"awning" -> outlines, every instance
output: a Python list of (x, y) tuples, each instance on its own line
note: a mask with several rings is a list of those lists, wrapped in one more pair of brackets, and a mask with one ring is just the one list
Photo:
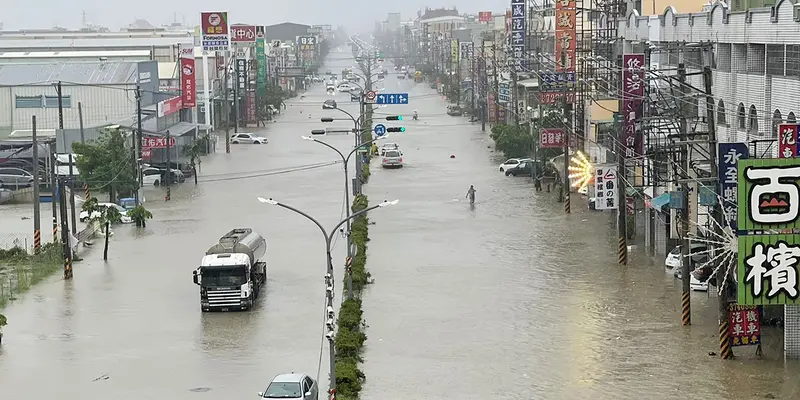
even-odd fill
[(671, 197), (670, 193), (664, 193), (648, 201), (650, 207), (660, 211), (662, 208), (670, 203), (670, 197)]

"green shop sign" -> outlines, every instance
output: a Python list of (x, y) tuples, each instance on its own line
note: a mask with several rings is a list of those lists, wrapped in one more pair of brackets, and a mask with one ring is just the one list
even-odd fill
[(785, 158), (781, 159), (755, 159), (739, 160), (737, 164), (738, 173), (737, 196), (739, 205), (737, 215), (739, 233), (738, 242), (738, 264), (737, 273), (738, 305), (760, 305), (799, 304), (798, 267), (800, 260), (800, 235), (794, 233), (800, 226), (799, 218), (800, 210), (800, 159)]
[(257, 72), (256, 82), (257, 88), (257, 96), (263, 99), (266, 95), (266, 85), (267, 63), (265, 48), (265, 44), (264, 27), (257, 27), (256, 50)]

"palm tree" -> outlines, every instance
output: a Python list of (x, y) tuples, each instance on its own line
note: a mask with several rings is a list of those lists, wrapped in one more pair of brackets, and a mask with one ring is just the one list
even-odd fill
[(133, 220), (137, 227), (146, 227), (146, 219), (152, 219), (153, 217), (152, 213), (145, 209), (142, 205), (138, 205), (133, 209), (128, 212), (128, 216)]
[(108, 260), (108, 254), (110, 231), (110, 225), (121, 223), (122, 216), (116, 207), (107, 207), (99, 205), (97, 199), (93, 197), (83, 203), (82, 210), (88, 212), (90, 223), (98, 223), (104, 225), (104, 230), (105, 238), (103, 258), (104, 260)]

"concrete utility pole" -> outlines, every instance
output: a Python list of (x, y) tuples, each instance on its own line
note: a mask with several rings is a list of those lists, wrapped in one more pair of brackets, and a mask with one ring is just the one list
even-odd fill
[(69, 235), (70, 237), (67, 220), (66, 182), (62, 179), (58, 186), (59, 186), (59, 196), (61, 220), (61, 230), (62, 252), (64, 260), (64, 279), (68, 280), (73, 278), (71, 243), (70, 245)]
[[(617, 134), (616, 147), (617, 151), (617, 220), (618, 242), (618, 261), (619, 265), (628, 265), (627, 236), (627, 198), (625, 178), (625, 161), (626, 145), (623, 130), (618, 127), (616, 130)], [(620, 100), (618, 109), (622, 111), (622, 100)], [(617, 121), (614, 126), (618, 126)]]
[[(730, 334), (728, 329), (728, 322), (729, 314), (728, 307), (730, 303), (727, 278), (727, 271), (728, 265), (717, 267), (716, 275), (717, 287), (719, 291), (718, 298), (718, 319), (719, 333), (720, 355), (721, 359), (733, 359), (734, 355), (730, 343)], [(718, 154), (716, 128), (716, 124), (714, 112), (714, 99), (712, 91), (712, 82), (713, 78), (712, 71), (710, 66), (705, 66), (703, 72), (704, 88), (706, 100), (706, 116), (710, 157), (711, 161), (710, 165), (712, 177), (717, 177), (719, 182), (720, 172), (718, 169)], [(723, 222), (723, 211), (720, 205), (718, 204), (713, 207), (712, 214), (714, 229), (717, 234), (721, 234), (721, 229)]]
[(82, 103), (78, 101), (78, 116), (79, 120), (80, 138), (82, 144), (86, 143), (85, 142), (84, 124), (83, 120), (82, 107)]
[(58, 236), (58, 215), (57, 211), (58, 191), (57, 179), (56, 156), (56, 145), (55, 140), (49, 141), (49, 153), (48, 158), (50, 162), (49, 168), (50, 170), (51, 200), (52, 212), (52, 225), (53, 243), (57, 243), (59, 239)]
[(478, 79), (476, 80), (476, 84), (480, 82), (481, 125), (481, 132), (486, 132), (487, 107), (488, 103), (487, 101), (485, 81), (486, 81), (486, 73), (485, 50), (485, 44), (486, 40), (482, 38), (481, 41), (481, 55), (478, 68)]
[(33, 210), (34, 234), (34, 251), (36, 255), (41, 251), (41, 212), (40, 208), (41, 204), (40, 195), (39, 150), (38, 145), (36, 116), (32, 116), (32, 147), (33, 169), (34, 182), (33, 183), (33, 194), (34, 206)]
[[(648, 239), (648, 254), (652, 257), (656, 257), (656, 224), (658, 211), (654, 207), (650, 207), (648, 222), (649, 226)], [(649, 156), (650, 166), (650, 183), (653, 200), (657, 197), (656, 193), (659, 179), (656, 167), (658, 157), (658, 153)], [(642, 106), (643, 120), (648, 121), (650, 117), (650, 101), (643, 101)], [(652, 51), (650, 47), (646, 45), (645, 54), (645, 65), (649, 67), (651, 60), (651, 55)], [(644, 84), (645, 99), (649, 99), (651, 94), (649, 84)], [(643, 137), (649, 137), (646, 131)], [(645, 74), (645, 81), (647, 81), (648, 74)]]
[[(71, 149), (66, 149), (66, 139), (65, 141), (65, 151), (68, 151), (68, 158), (69, 164), (68, 168), (70, 191), (70, 199), (69, 204), (71, 212), (72, 226), (71, 230), (74, 236), (77, 231), (77, 225), (75, 209), (74, 188), (74, 183), (73, 158)], [(58, 107), (59, 128), (63, 138), (64, 136), (63, 96), (62, 91), (62, 82), (60, 81), (56, 84)]]
[(497, 66), (496, 53), (496, 47), (493, 43), (492, 47), (491, 45), (492, 55), (493, 79), (494, 83), (494, 101), (495, 105), (494, 110), (494, 118), (495, 124), (499, 124), (499, 82)]
[(230, 136), (230, 115), (229, 92), (229, 88), (228, 86), (230, 70), (229, 62), (230, 60), (229, 51), (224, 51), (223, 53), (225, 69), (223, 79), (224, 102), (223, 105), (224, 122), (225, 126), (226, 153), (231, 153)]
[(142, 158), (142, 143), (143, 139), (142, 116), (142, 95), (140, 86), (137, 85), (136, 91), (137, 111), (137, 129), (133, 136), (134, 136), (134, 141), (133, 146), (135, 165), (134, 164), (135, 172), (135, 177), (137, 184), (137, 189), (134, 193), (135, 202), (138, 206), (140, 202), (139, 195), (139, 190), (142, 186), (141, 166)]
[(686, 71), (684, 63), (679, 63), (678, 68), (679, 90), (681, 94), (679, 99), (681, 148), (680, 153), (680, 167), (687, 176), (683, 176), (680, 186), (683, 194), (683, 202), (681, 211), (680, 232), (682, 240), (681, 246), (682, 302), (681, 320), (683, 326), (691, 325), (690, 280), (690, 268), (691, 260), (687, 259), (690, 253), (689, 228), (690, 211), (689, 200), (690, 193), (687, 181), (690, 168), (690, 161), (688, 155), (688, 125), (686, 115), (688, 111), (685, 105), (686, 99)]
[(238, 133), (240, 124), (240, 103), (239, 99), (241, 94), (240, 92), (239, 83), (241, 78), (240, 75), (242, 72), (239, 67), (239, 59), (238, 54), (234, 53), (234, 57), (231, 57), (235, 60), (234, 67), (235, 81), (233, 86), (234, 92), (234, 123), (235, 121), (234, 129), (234, 133)]
[[(569, 144), (571, 137), (575, 134), (572, 119), (572, 104), (567, 101), (569, 96), (565, 93), (562, 101), (564, 123), (566, 128), (564, 138), (563, 136), (564, 146), (564, 161), (563, 165), (564, 171), (564, 179), (562, 183), (562, 187), (564, 203), (564, 210), (566, 214), (571, 213), (570, 189), (569, 176)], [(562, 51), (561, 58), (561, 65), (566, 65), (566, 53)], [(624, 172), (622, 169), (618, 174)]]
[(172, 179), (171, 156), (171, 148), (170, 144), (171, 138), (170, 132), (168, 129), (166, 132), (166, 163), (167, 169), (165, 177), (166, 187), (166, 195), (165, 200), (167, 201), (171, 200), (171, 183)]
[[(512, 100), (514, 121), (517, 126), (520, 124), (520, 119), (519, 100), (517, 84), (517, 76), (516, 67), (511, 67), (512, 91)], [(565, 115), (566, 113), (566, 107), (565, 110)]]

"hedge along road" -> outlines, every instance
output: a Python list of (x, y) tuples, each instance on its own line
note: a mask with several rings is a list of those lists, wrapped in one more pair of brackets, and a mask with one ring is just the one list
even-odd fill
[[(574, 200), (570, 217), (564, 217), (563, 205), (542, 194), (535, 194), (529, 178), (506, 177), (497, 169), (501, 159), (492, 157), (487, 133), (463, 118), (445, 116), (446, 103), (435, 96), (419, 97), (432, 92), (426, 85), (387, 81), (386, 87), (412, 92), (409, 106), (392, 106), (380, 112), (410, 114), (413, 109), (420, 110), (420, 121), (404, 121), (408, 131), (395, 139), (402, 149), (406, 166), (401, 170), (383, 170), (374, 164), (366, 192), (371, 200), (400, 198), (402, 204), (370, 215), (369, 270), (376, 282), (366, 289), (363, 305), (368, 337), (362, 368), (367, 377), (361, 396), (365, 399), (400, 399), (412, 394), (414, 399), (624, 399), (681, 398), (680, 393), (729, 399), (751, 399), (771, 393), (780, 399), (798, 391), (797, 366), (753, 360), (754, 348), (736, 349), (744, 361), (723, 362), (707, 353), (717, 350), (716, 299), (697, 292), (693, 297), (693, 327), (682, 328), (679, 321), (680, 283), (664, 273), (663, 264), (635, 261), (627, 267), (618, 267), (612, 214), (588, 212), (585, 199)], [(471, 210), (464, 195), (471, 184), (477, 189), (475, 210)], [(765, 352), (775, 358), (781, 349), (780, 331)]]
[[(261, 131), (270, 140), (268, 145), (233, 145), (231, 154), (224, 154), (224, 141), (220, 141), (221, 153), (203, 158), (200, 186), (185, 183), (173, 191), (173, 200), (166, 204), (158, 191), (148, 190), (149, 206), (155, 217), (141, 234), (129, 226), (116, 226), (108, 263), (102, 263), (102, 247), (84, 255), (85, 260), (75, 265), (75, 280), (66, 283), (57, 276), (39, 285), (3, 311), (9, 320), (0, 357), (0, 380), (4, 398), (54, 397), (140, 399), (253, 398), (278, 373), (296, 371), (316, 376), (323, 330), (325, 257), (324, 244), (317, 227), (299, 215), (257, 202), (256, 196), (272, 197), (309, 213), (330, 228), (344, 215), (341, 165), (246, 179), (236, 179), (291, 167), (336, 160), (334, 152), (299, 137), (320, 126), (321, 104), (328, 97), (318, 85), (306, 98), (289, 101), (285, 116)], [(239, 313), (200, 313), (198, 287), (193, 284), (191, 274), (206, 250), (223, 234), (234, 227), (252, 227), (267, 237), (269, 280), (255, 311)], [(334, 256), (337, 290), (341, 290), (345, 240), (338, 239)], [(350, 149), (353, 136), (333, 136), (325, 139), (340, 149)], [(328, 384), (327, 342), (323, 354), (320, 382), (323, 393)], [(346, 103), (350, 98), (344, 93), (336, 98)], [(334, 111), (325, 111), (327, 116), (340, 116)], [(352, 127), (349, 122), (333, 126)]]

